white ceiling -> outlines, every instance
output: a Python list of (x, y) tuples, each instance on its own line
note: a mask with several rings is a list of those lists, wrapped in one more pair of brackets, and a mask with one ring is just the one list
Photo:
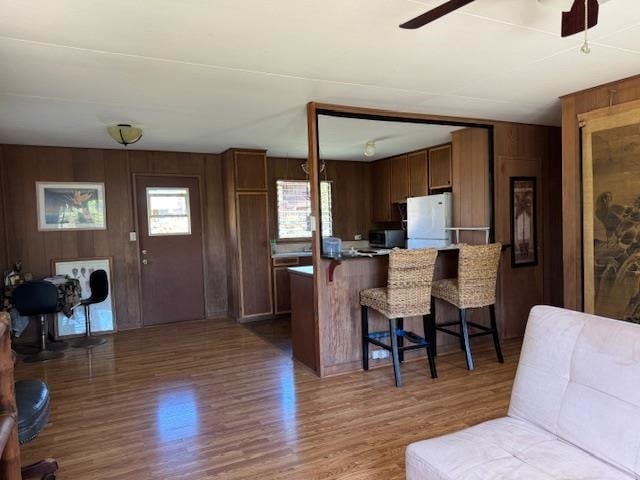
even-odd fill
[[(461, 128), (454, 126), (421, 124), (335, 117), (333, 116), (319, 115), (318, 125), (320, 157), (326, 159), (360, 161), (372, 161), (445, 143), (451, 142), (451, 133)], [(363, 155), (367, 141), (375, 141), (375, 154), (370, 157)]]
[(588, 56), (577, 53), (581, 37), (560, 38), (560, 13), (533, 0), (480, 0), (415, 32), (398, 28), (398, 24), (439, 4), (439, 0), (139, 0), (0, 0), (0, 143), (115, 147), (105, 130), (108, 124), (126, 121), (144, 126), (146, 136), (132, 148), (219, 152), (231, 146), (265, 148), (273, 155), (306, 156), (306, 104), (309, 100), (411, 111), (559, 125), (559, 95), (640, 73), (640, 0), (612, 0), (601, 6), (600, 24), (591, 30), (592, 53)]

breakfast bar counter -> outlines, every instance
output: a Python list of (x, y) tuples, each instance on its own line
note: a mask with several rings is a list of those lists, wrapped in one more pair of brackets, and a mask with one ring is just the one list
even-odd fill
[[(343, 256), (339, 258), (321, 258), (316, 279), (323, 287), (318, 289), (318, 348), (319, 372), (321, 376), (327, 376), (361, 370), (362, 366), (361, 339), (361, 319), (359, 295), (363, 289), (386, 286), (388, 265), (388, 254), (368, 256)], [(457, 277), (458, 248), (439, 249), (434, 279)], [(437, 322), (443, 322), (457, 317), (455, 310), (443, 302), (437, 301), (436, 308)], [(372, 311), (370, 317), (371, 330), (384, 330), (388, 328), (387, 322), (383, 317)], [(415, 317), (404, 320), (407, 329), (422, 335), (422, 318)], [(438, 337), (438, 345), (446, 347), (453, 342), (449, 336)], [(370, 360), (370, 366), (389, 363), (389, 359)], [(407, 357), (421, 354), (417, 351), (407, 353)]]

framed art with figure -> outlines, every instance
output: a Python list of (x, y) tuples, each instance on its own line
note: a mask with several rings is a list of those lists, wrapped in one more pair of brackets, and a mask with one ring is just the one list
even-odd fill
[(606, 317), (640, 323), (640, 100), (597, 110), (578, 116), (582, 132), (583, 218), (583, 275), (584, 281), (583, 302), (585, 311)]
[(511, 249), (512, 267), (536, 266), (538, 262), (538, 256), (536, 212), (537, 199), (536, 194), (536, 177), (510, 177), (510, 199), (511, 221)]
[(54, 182), (36, 182), (37, 196), (37, 215), (39, 231), (81, 230), (106, 230), (106, 221), (104, 183), (96, 183), (76, 182), (72, 183)]
[[(66, 259), (57, 259), (52, 261), (52, 274), (57, 275), (65, 275), (79, 280), (81, 288), (81, 298), (85, 299), (91, 297), (91, 290), (89, 280), (92, 273), (97, 270), (106, 270), (110, 293), (103, 302), (90, 305), (91, 330), (92, 334), (111, 333), (116, 331), (116, 322), (113, 296), (111, 287), (112, 283), (111, 257), (96, 257), (94, 258)], [(73, 310), (73, 314), (70, 318), (61, 313), (56, 314), (55, 331), (55, 338), (85, 335), (86, 326), (83, 306), (78, 306)]]

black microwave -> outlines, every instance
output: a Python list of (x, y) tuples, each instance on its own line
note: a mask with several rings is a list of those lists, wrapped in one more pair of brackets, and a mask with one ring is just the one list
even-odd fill
[(373, 230), (369, 232), (369, 243), (371, 247), (390, 249), (397, 247), (405, 247), (406, 239), (406, 232), (403, 230)]

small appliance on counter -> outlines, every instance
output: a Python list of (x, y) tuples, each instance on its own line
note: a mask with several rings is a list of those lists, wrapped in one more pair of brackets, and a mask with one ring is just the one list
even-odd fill
[(405, 230), (373, 230), (369, 232), (369, 245), (374, 248), (391, 249), (397, 247), (404, 248), (406, 243), (405, 240)]
[(342, 239), (337, 237), (323, 237), (322, 241), (323, 243), (323, 255), (333, 257), (340, 257), (342, 252)]
[(452, 243), (451, 238), (451, 231), (446, 229), (452, 226), (452, 193), (442, 193), (444, 194), (416, 197), (411, 197), (407, 199), (407, 223), (408, 243), (407, 247), (410, 249), (423, 248), (429, 248), (433, 247), (438, 248), (447, 247)]

